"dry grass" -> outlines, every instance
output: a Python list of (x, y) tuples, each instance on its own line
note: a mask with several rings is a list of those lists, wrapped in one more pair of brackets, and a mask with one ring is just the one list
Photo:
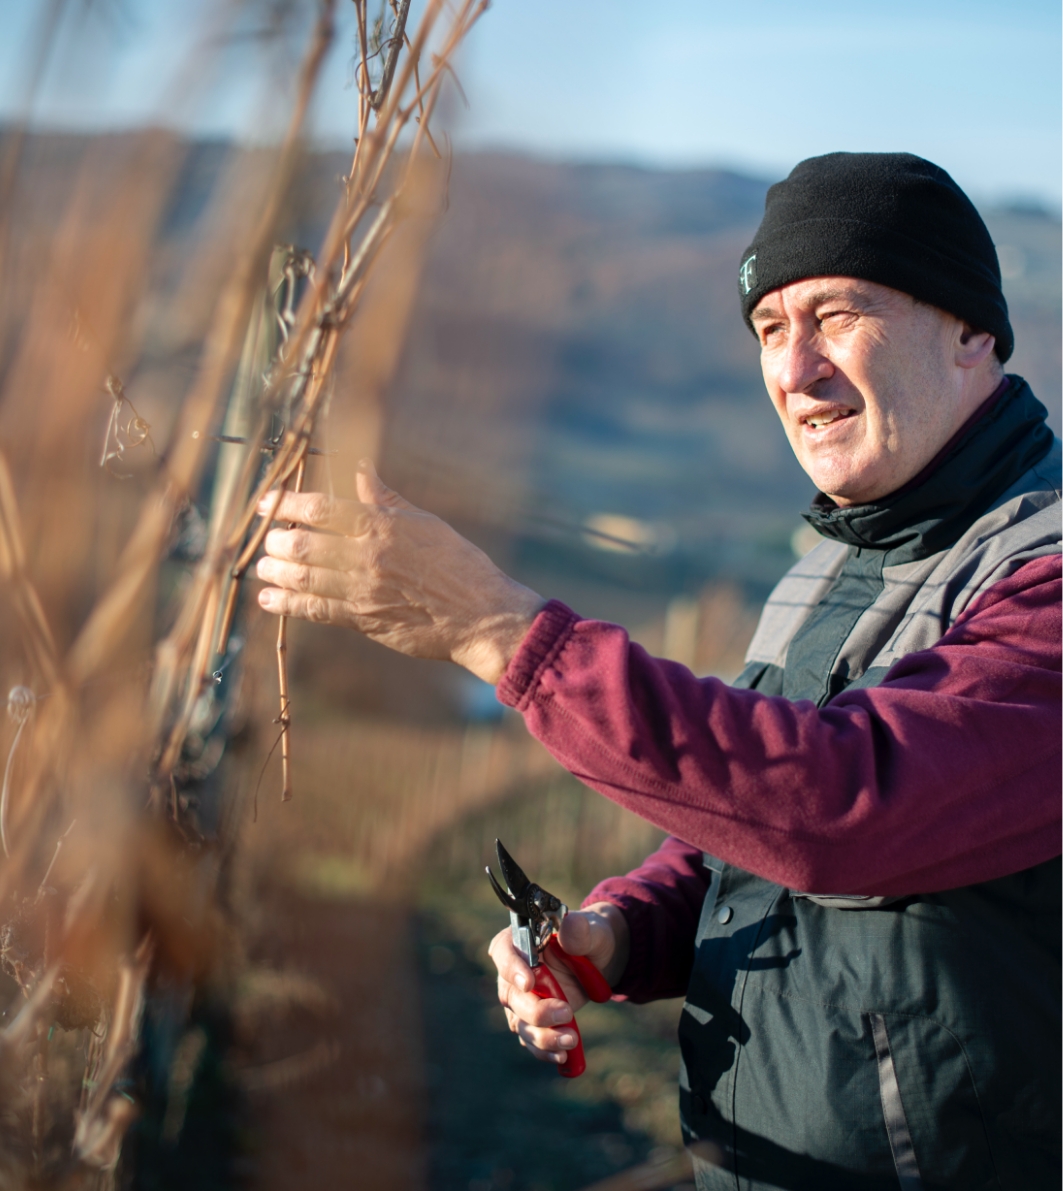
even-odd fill
[[(246, 786), (237, 759), (210, 825), (195, 794), (210, 775), (238, 708), (215, 697), (219, 678), (236, 656), (241, 582), (270, 522), (255, 513), (262, 496), (301, 483), (329, 399), (341, 340), (350, 327), (359, 347), (355, 401), (374, 406), (397, 360), (425, 234), (443, 201), (447, 167), (427, 128), (458, 46), (485, 4), (428, 2), (416, 30), (405, 30), (408, 3), (389, 15), (390, 43), (372, 46), (365, 0), (355, 4), (361, 36), (355, 152), (326, 235), (312, 263), (290, 249), (273, 249), (300, 164), (305, 118), (334, 32), (334, 0), (325, 0), (304, 47), (287, 131), (276, 149), (235, 155), (229, 177), (181, 257), (164, 241), (165, 216), (186, 152), (172, 135), (153, 130), (97, 142), (82, 156), (73, 186), (45, 220), (19, 180), (27, 143), (18, 128), (5, 139), (0, 199), (6, 272), (0, 422), (0, 575), (9, 634), (0, 659), (11, 689), (0, 827), (5, 856), (0, 873), (3, 963), (14, 997), (0, 1041), (1, 1186), (111, 1186), (126, 1130), (142, 1108), (122, 1083), (139, 1048), (141, 1016), (160, 984), (197, 987), (234, 980), (232, 930), (218, 885)], [(209, 509), (192, 568), (159, 568), (206, 490)], [(292, 793), (284, 622), (278, 647), (284, 797)], [(197, 1060), (189, 1041), (175, 1057), (176, 1089)], [(190, 375), (166, 378), (165, 358), (195, 355)], [(62, 13), (54, 6), (41, 34), (45, 46)], [(172, 1111), (162, 1132), (181, 1129)], [(385, 53), (382, 76), (373, 49)]]

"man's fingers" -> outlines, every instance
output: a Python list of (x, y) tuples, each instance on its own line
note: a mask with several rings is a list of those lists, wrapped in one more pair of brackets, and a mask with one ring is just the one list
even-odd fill
[(522, 1045), (537, 1059), (555, 1064), (567, 1062), (567, 1051), (577, 1046), (578, 1038), (572, 1024), (574, 1020), (572, 1005), (557, 998), (540, 998), (531, 992), (532, 973), (513, 947), (509, 930), (503, 930), (492, 941), (489, 952), (499, 971), (498, 992), (510, 1030), (516, 1033)]
[(351, 568), (358, 554), (358, 548), (345, 537), (324, 533), (317, 533), (304, 529), (285, 530), (273, 529), (265, 536), (264, 547), (267, 553), (274, 558), (296, 563), (339, 570), (347, 570)]
[(506, 995), (506, 1003), (521, 1021), (537, 1028), (550, 1028), (566, 1024), (574, 1018), (571, 1006), (565, 1001), (555, 998), (541, 999), (533, 994), (523, 992), (511, 986)]
[(268, 556), (259, 560), (255, 570), (259, 579), (292, 593), (319, 596), (335, 601), (346, 601), (351, 594), (351, 581), (347, 574), (338, 570), (286, 562)]
[(500, 987), (504, 983), (518, 989), (530, 990), (534, 982), (531, 970), (513, 946), (510, 928), (505, 928), (493, 938), (489, 948), (489, 954), (498, 971)]
[(558, 1026), (562, 1027), (573, 1020), (573, 1013), (570, 1005), (565, 1001), (555, 998), (541, 999), (531, 993), (526, 993), (500, 977), (498, 983), (498, 997), (506, 1013), (512, 1031), (517, 1032), (518, 1025), (522, 1022), (540, 1029), (546, 1029)]
[(562, 1026), (573, 1020), (572, 1006), (566, 1001), (556, 998), (540, 998), (531, 992), (527, 992), (500, 974), (498, 981), (498, 999), (507, 1011), (507, 1018), (513, 1017), (539, 1028)]
[[(321, 493), (296, 493), (285, 491), (273, 515), (273, 520), (290, 522), (349, 536), (357, 536), (365, 532), (372, 518), (372, 511), (359, 502), (333, 498)], [(271, 492), (259, 502), (258, 511), (260, 515), (270, 515), (276, 499), (276, 492)]]
[(320, 623), (349, 623), (348, 609), (341, 600), (329, 598), (320, 595), (299, 593), (279, 588), (269, 587), (259, 592), (258, 601), (261, 607), (274, 614), (297, 618)]
[(578, 1041), (574, 1030), (556, 1029), (539, 1029), (520, 1021), (516, 1032), (521, 1041), (533, 1056), (541, 1060), (560, 1064), (567, 1060), (567, 1052), (575, 1047)]

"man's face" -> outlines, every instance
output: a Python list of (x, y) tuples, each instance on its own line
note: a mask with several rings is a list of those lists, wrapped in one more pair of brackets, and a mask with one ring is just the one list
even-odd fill
[(970, 414), (960, 395), (955, 351), (966, 328), (954, 317), (880, 284), (844, 277), (819, 277), (796, 282), (765, 295), (751, 315), (761, 346), (761, 364), (766, 387), (798, 459), (817, 487), (843, 505), (871, 502), (901, 487), (928, 463)]

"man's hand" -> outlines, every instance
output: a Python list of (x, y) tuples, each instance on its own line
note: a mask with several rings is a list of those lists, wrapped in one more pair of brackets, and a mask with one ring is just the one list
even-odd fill
[[(304, 528), (271, 530), (265, 540), (266, 556), (257, 563), (258, 577), (273, 585), (259, 592), (259, 604), (268, 611), (321, 623), (347, 625), (398, 651), (417, 657), (455, 661), (489, 683), (496, 684), (545, 601), (500, 571), (484, 553), (436, 517), (414, 507), (384, 485), (370, 462), (361, 462), (357, 478), (358, 501), (336, 500), (319, 493), (284, 494), (272, 517)], [(272, 494), (261, 503), (259, 513), (270, 514), (276, 496)]]
[[(565, 993), (569, 1004), (555, 998), (540, 999), (532, 992), (533, 978), (531, 970), (514, 947), (510, 930), (506, 928), (495, 936), (488, 951), (498, 970), (498, 997), (504, 1007), (511, 1031), (517, 1034), (521, 1043), (539, 1060), (560, 1064), (567, 1060), (567, 1051), (575, 1047), (577, 1040), (573, 1031), (564, 1028), (588, 999), (579, 983), (566, 966), (547, 960)], [(570, 954), (588, 956), (610, 984), (620, 979), (626, 969), (629, 950), (629, 932), (625, 916), (616, 906), (603, 902), (566, 915), (562, 923), (559, 940), (563, 949)]]

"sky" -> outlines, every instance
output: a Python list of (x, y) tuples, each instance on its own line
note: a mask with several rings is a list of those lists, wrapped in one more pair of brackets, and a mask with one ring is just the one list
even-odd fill
[[(604, 160), (673, 167), (725, 165), (767, 178), (781, 177), (801, 158), (833, 150), (910, 150), (940, 163), (979, 200), (1033, 199), (1058, 208), (1061, 199), (1060, 6), (1057, 0), (819, 0), (813, 5), (777, 0), (741, 4), (719, 0), (495, 0), (470, 38), (458, 66), (470, 108), (453, 107), (454, 139), (458, 147), (511, 149), (554, 158)], [(260, 138), (273, 133), (297, 55), (248, 36), (215, 59), (213, 69), (187, 70), (210, 57), (197, 48), (203, 29), (229, 7), (220, 0), (67, 0), (67, 17), (31, 111), (34, 123), (47, 127), (101, 129), (161, 120), (197, 134)], [(23, 101), (38, 14), (59, 0), (0, 0), (0, 118), (10, 119)], [(352, 5), (339, 0), (339, 34), (322, 82), (314, 123), (317, 137), (331, 143), (349, 143), (356, 104), (348, 82), (353, 43)], [(289, 0), (296, 12), (312, 12), (311, 0)], [(256, 21), (244, 16), (242, 29), (252, 33)], [(256, 0), (259, 13), (279, 0)]]

